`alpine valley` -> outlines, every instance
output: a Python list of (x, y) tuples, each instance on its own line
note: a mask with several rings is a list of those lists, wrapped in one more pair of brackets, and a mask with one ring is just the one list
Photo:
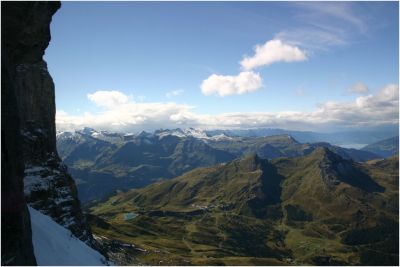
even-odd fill
[(114, 262), (123, 265), (139, 264), (152, 265), (380, 265), (398, 265), (398, 155), (397, 151), (385, 157), (369, 151), (345, 148), (324, 142), (301, 143), (288, 134), (261, 136), (245, 136), (192, 129), (159, 130), (152, 133), (143, 132), (135, 134), (114, 133), (87, 128), (74, 132), (58, 132), (57, 137), (58, 151), (75, 179), (80, 197), (84, 201), (90, 225), (96, 239)]
[(361, 163), (346, 159), (325, 147), (317, 147), (311, 152), (303, 156), (270, 160), (261, 158), (254, 153), (227, 163), (193, 170), (173, 179), (156, 183), (143, 188), (120, 193), (105, 202), (91, 207), (89, 220), (93, 231), (103, 245), (109, 248), (113, 243), (109, 240), (117, 240), (130, 248), (113, 260), (122, 264), (179, 265), (378, 265), (398, 265), (398, 156)]

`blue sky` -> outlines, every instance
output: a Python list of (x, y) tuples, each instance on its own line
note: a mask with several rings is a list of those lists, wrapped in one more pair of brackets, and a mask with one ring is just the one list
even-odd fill
[[(305, 130), (312, 129), (323, 130), (360, 127), (379, 127), (398, 123), (398, 2), (254, 2), (250, 3), (240, 2), (63, 2), (61, 8), (55, 15), (51, 26), (52, 40), (46, 52), (45, 59), (56, 86), (57, 128), (77, 128), (90, 125), (96, 128), (130, 130), (152, 129), (161, 127), (192, 126), (205, 128), (268, 127), (281, 127)], [(385, 100), (393, 109), (381, 111)], [(253, 63), (245, 66), (244, 58)], [(254, 51), (258, 44), (260, 52)]]

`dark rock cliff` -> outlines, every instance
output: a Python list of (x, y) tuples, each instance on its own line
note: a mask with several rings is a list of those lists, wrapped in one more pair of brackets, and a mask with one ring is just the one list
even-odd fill
[(44, 52), (50, 41), (50, 23), (53, 15), (61, 6), (60, 2), (1, 2), (2, 20), (2, 100), (2, 224), (2, 265), (32, 265), (36, 264), (32, 246), (29, 214), (27, 210), (26, 201), (33, 207), (50, 216), (57, 222), (71, 230), (74, 235), (93, 247), (97, 247), (90, 230), (83, 215), (77, 195), (75, 183), (60, 160), (56, 148), (55, 111), (55, 97), (53, 80), (47, 70), (47, 65), (43, 58)]

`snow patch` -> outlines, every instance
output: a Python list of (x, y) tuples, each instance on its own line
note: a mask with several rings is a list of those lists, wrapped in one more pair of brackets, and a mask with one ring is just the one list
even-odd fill
[(50, 169), (43, 166), (26, 166), (24, 173), (24, 192), (26, 196), (31, 196), (32, 192), (39, 191), (47, 191), (52, 185), (55, 178), (52, 172)]
[(65, 202), (74, 201), (74, 198), (73, 200), (72, 196), (68, 196), (64, 197), (61, 197), (54, 199), (54, 202), (58, 205)]
[(220, 135), (215, 135), (210, 138), (210, 139), (216, 141), (227, 140), (231, 140), (234, 138), (230, 137), (229, 137), (224, 134), (218, 134)]
[(107, 265), (108, 263), (104, 257), (98, 252), (94, 250), (74, 236), (70, 231), (53, 221), (50, 217), (43, 214), (28, 205), (30, 214), (32, 230), (32, 241), (34, 249), (34, 252), (38, 265), (84, 265), (98, 266), (99, 265)]
[(199, 129), (191, 128), (184, 129), (176, 128), (178, 129), (168, 130), (162, 130), (156, 131), (155, 135), (160, 139), (170, 135), (172, 136), (176, 136), (180, 138), (189, 137), (193, 137), (199, 139), (210, 139), (210, 138), (206, 133), (205, 131)]
[(97, 138), (95, 137), (101, 136), (101, 134), (97, 132), (95, 132), (91, 134), (91, 136)]
[(43, 178), (38, 175), (26, 175), (24, 178), (24, 193), (27, 197), (28, 196), (30, 195), (32, 191), (46, 191), (50, 187), (50, 183), (49, 179), (47, 179)]

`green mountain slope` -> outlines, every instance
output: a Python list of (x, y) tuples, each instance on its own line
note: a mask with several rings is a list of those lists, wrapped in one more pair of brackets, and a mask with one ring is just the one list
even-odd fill
[[(170, 264), (199, 264), (204, 265), (227, 264), (257, 264), (266, 265), (289, 264), (379, 264), (398, 264), (398, 163), (398, 158), (362, 163), (347, 160), (326, 148), (318, 148), (306, 156), (291, 158), (281, 158), (269, 161), (252, 154), (240, 159), (212, 167), (196, 169), (179, 177), (117, 195), (91, 209), (92, 214), (112, 225), (117, 231), (104, 228), (96, 224), (92, 225), (95, 233), (138, 245), (149, 253), (135, 255), (140, 263), (154, 264), (162, 260)], [(125, 214), (137, 214), (135, 218), (126, 220)]]

